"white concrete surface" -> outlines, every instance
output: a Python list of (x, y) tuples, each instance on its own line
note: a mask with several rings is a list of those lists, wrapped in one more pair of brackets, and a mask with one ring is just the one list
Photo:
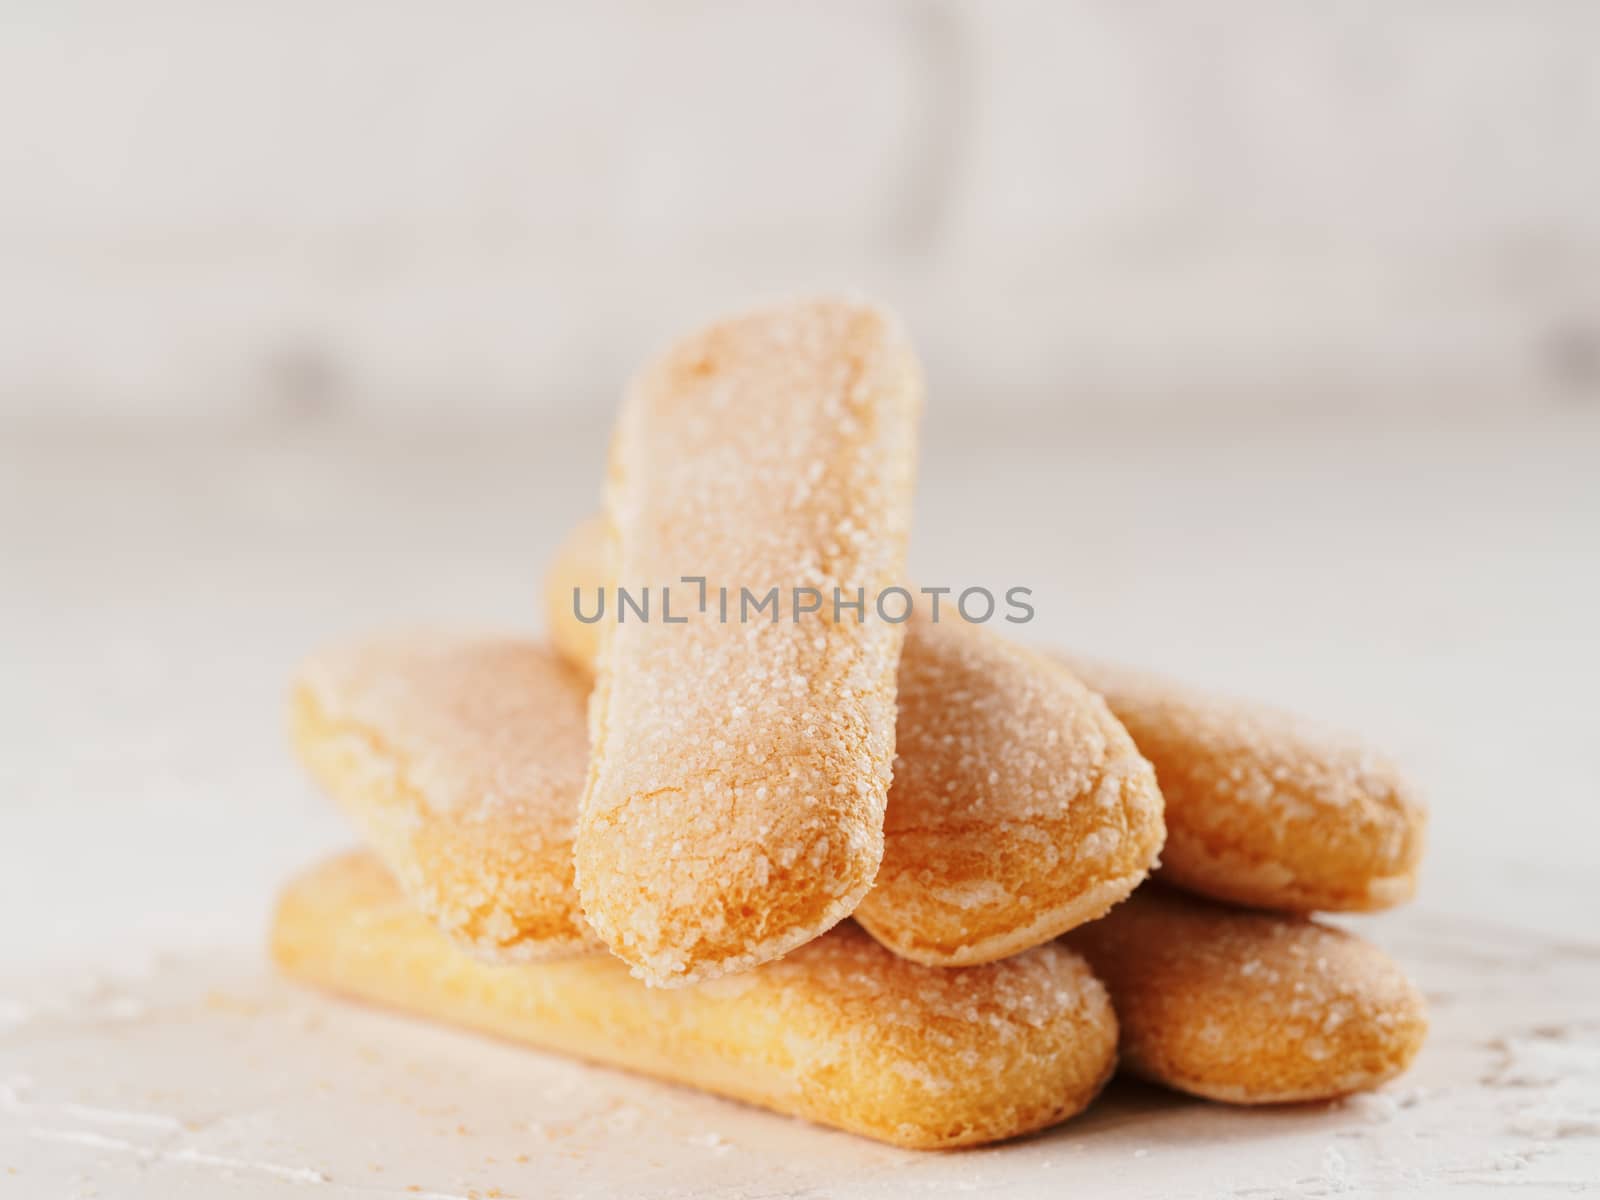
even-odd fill
[(1034, 586), (1040, 615), (1028, 636), (1119, 656), (1341, 721), (1391, 749), (1424, 783), (1435, 807), (1428, 871), (1416, 906), (1356, 923), (1406, 962), (1431, 998), (1435, 1033), (1413, 1073), (1376, 1100), (1266, 1112), (1235, 1112), (1120, 1083), (1090, 1114), (1045, 1136), (977, 1153), (915, 1157), (689, 1093), (341, 1005), (275, 982), (260, 949), (274, 887), (288, 872), (352, 835), (297, 774), (282, 743), (282, 689), (297, 657), (321, 641), (373, 626), (421, 619), (535, 629), (539, 565), (563, 529), (595, 503), (603, 435), (547, 423), (415, 440), (367, 431), (260, 434), (248, 440), (164, 433), (0, 439), (0, 1198), (240, 1199), (261, 1196), (722, 1195), (1264, 1196), (1339, 1193), (1572, 1195), (1600, 1179), (1600, 944), (1593, 929), (1600, 809), (1594, 753), (1600, 722), (1600, 424), (1577, 415), (1505, 423), (1230, 437), (1188, 432), (1092, 439), (1066, 422), (1013, 429), (976, 425), (936, 400), (929, 412), (914, 566), (919, 579)]

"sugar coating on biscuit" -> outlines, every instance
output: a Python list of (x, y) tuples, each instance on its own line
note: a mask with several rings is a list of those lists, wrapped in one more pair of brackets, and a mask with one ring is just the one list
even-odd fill
[(876, 881), (856, 914), (873, 935), (904, 956), (936, 965), (959, 965), (1001, 958), (1100, 915), (1134, 889), (1154, 864), (1163, 839), (1162, 802), (1153, 771), (1102, 701), (1057, 664), (954, 617), (936, 623), (924, 612), (911, 620), (899, 668), (898, 748), (885, 823), (885, 856)]
[(983, 1143), (1045, 1127), (1081, 1111), (1101, 1088), (1115, 1063), (1116, 1022), (1103, 987), (1078, 955), (1055, 943), (999, 963), (962, 970), (928, 968), (897, 958), (847, 922), (775, 963), (678, 990), (646, 987), (613, 957), (598, 955), (506, 969), (486, 966), (455, 950), (411, 908), (373, 856), (357, 853), (332, 859), (291, 882), (279, 902), (272, 937), (274, 959), (286, 973), (319, 987), (564, 1053), (679, 1082), (907, 1147), (938, 1148)]
[(1407, 1069), (1427, 1033), (1422, 996), (1386, 954), (1353, 935), (1299, 916), (1266, 914), (1225, 906), (1149, 885), (1103, 918), (1072, 931), (1064, 941), (1086, 956), (1111, 993), (1122, 1031), (1124, 1067), (1143, 1077), (1199, 1096), (1242, 1105), (1324, 1099), (1376, 1087)]
[(305, 663), (293, 688), (291, 718), (295, 747), (314, 776), (354, 818), (404, 887), (411, 901), (465, 948), (490, 959), (528, 960), (592, 949), (598, 945), (583, 919), (573, 879), (572, 850), (579, 799), (587, 767), (586, 678), (536, 643), (509, 638), (418, 632), (370, 639), (329, 649)]
[[(590, 717), (594, 752), (577, 835), (577, 879), (589, 922), (610, 947), (653, 983), (678, 984), (750, 967), (807, 941), (850, 913), (870, 885), (881, 855), (883, 809), (894, 751), (894, 676), (903, 630), (882, 620), (795, 616), (791, 588), (871, 596), (900, 580), (910, 515), (914, 430), (921, 394), (917, 364), (896, 324), (871, 307), (821, 300), (722, 322), (681, 342), (648, 368), (632, 387), (613, 442), (607, 503), (617, 551), (617, 583), (636, 597), (653, 590), (653, 620), (606, 620)], [(778, 589), (778, 617), (723, 618), (718, 595), (725, 586), (735, 601)], [(698, 585), (681, 582), (685, 576), (705, 579), (707, 609), (696, 608)], [(674, 621), (661, 608), (663, 587), (671, 587)]]
[[(1161, 799), (1152, 771), (1105, 705), (1059, 665), (951, 617), (937, 623), (926, 610), (912, 615), (898, 669), (897, 757), (886, 810), (884, 859), (873, 886), (854, 914), (875, 937), (901, 955), (930, 965), (963, 965), (1013, 954), (1100, 914), (1131, 891), (1153, 866), (1162, 841)], [(571, 587), (581, 588), (590, 608), (599, 589), (611, 586), (602, 520), (581, 523), (564, 542), (549, 570), (550, 590), (563, 596), (547, 608), (553, 638), (576, 666), (591, 669), (594, 645), (570, 607)]]
[(1167, 837), (1161, 879), (1219, 900), (1287, 911), (1371, 911), (1402, 903), (1414, 893), (1426, 822), (1426, 809), (1396, 766), (1357, 740), (1263, 705), (1215, 697), (1142, 672), (1063, 655), (1065, 664), (1103, 697), (1154, 767), (1166, 802)]

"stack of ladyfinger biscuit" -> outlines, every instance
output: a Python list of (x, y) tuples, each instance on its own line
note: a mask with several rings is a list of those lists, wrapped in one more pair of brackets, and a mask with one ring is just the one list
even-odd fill
[[(1089, 1105), (1116, 1066), (1196, 1096), (1243, 1104), (1321, 1099), (1379, 1085), (1409, 1065), (1426, 1030), (1419, 993), (1379, 950), (1305, 914), (1383, 909), (1412, 895), (1425, 815), (1394, 768), (1368, 750), (1262, 708), (1228, 703), (1111, 665), (1028, 650), (950, 613), (801, 610), (794, 588), (871, 596), (903, 584), (921, 387), (918, 365), (897, 323), (869, 305), (819, 300), (732, 318), (689, 336), (644, 370), (629, 391), (611, 447), (604, 517), (575, 530), (549, 572), (551, 641), (431, 634), (370, 639), (313, 657), (292, 692), (293, 741), (313, 776), (354, 816), (370, 848), (318, 866), (288, 885), (276, 915), (272, 950), (284, 971), (315, 986), (703, 1089), (908, 1147), (949, 1147), (997, 1140), (1062, 1121)], [(636, 598), (689, 581), (702, 603), (646, 616), (635, 603), (591, 624), (574, 595), (623, 586)], [(777, 585), (777, 607), (741, 617), (716, 598)]]

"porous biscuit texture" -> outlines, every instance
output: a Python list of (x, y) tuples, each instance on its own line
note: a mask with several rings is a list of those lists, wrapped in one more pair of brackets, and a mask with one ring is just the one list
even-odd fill
[(1101, 1088), (1115, 1064), (1116, 1022), (1104, 990), (1079, 956), (1055, 943), (1002, 962), (961, 970), (931, 969), (897, 958), (848, 922), (781, 959), (741, 975), (678, 989), (651, 988), (630, 977), (625, 965), (606, 955), (510, 967), (491, 967), (460, 953), (414, 911), (374, 857), (357, 852), (317, 866), (289, 884), (279, 903), (272, 935), (273, 956), (286, 974), (323, 989), (555, 1051), (685, 1084), (901, 1146), (931, 1149), (973, 1145), (1041, 1129), (1081, 1111)]
[[(645, 370), (630, 391), (613, 440), (607, 502), (621, 587), (653, 590), (654, 619), (604, 622), (590, 721), (593, 750), (576, 839), (577, 879), (586, 917), (607, 945), (648, 981), (673, 986), (749, 968), (803, 944), (851, 913), (872, 882), (882, 855), (883, 810), (894, 752), (895, 670), (904, 631), (897, 624), (798, 614), (790, 588), (814, 588), (830, 607), (834, 589), (870, 597), (901, 579), (908, 529), (921, 376), (897, 324), (872, 307), (837, 300), (791, 304), (723, 322), (681, 341)], [(776, 618), (724, 619), (714, 598), (701, 612), (686, 576), (703, 580), (707, 593), (779, 590)], [(670, 586), (673, 623), (661, 605)]]
[(857, 919), (886, 946), (915, 961), (938, 965), (963, 965), (1002, 958), (1103, 914), (1137, 887), (1158, 858), (1163, 838), (1162, 800), (1153, 771), (1102, 701), (1059, 666), (978, 626), (918, 614), (910, 623), (899, 671), (898, 751), (885, 821), (885, 855), (876, 882), (856, 912)]
[(573, 878), (573, 842), (578, 804), (587, 764), (586, 703), (588, 680), (545, 647), (524, 640), (426, 631), (378, 637), (334, 647), (311, 658), (298, 673), (291, 697), (292, 740), (302, 762), (356, 823), (418, 908), (464, 949), (490, 960), (527, 961), (593, 950), (600, 946), (583, 919)]
[(1063, 940), (1085, 955), (1110, 992), (1120, 1025), (1123, 1068), (1141, 1077), (1201, 1097), (1242, 1105), (1318, 1100), (1374, 1088), (1406, 1070), (1422, 1046), (1427, 1026), (1423, 999), (1397, 966), (1379, 949), (1353, 935), (1298, 916), (1251, 912), (1149, 885), (1102, 919), (1077, 928)]
[[(897, 757), (887, 803), (883, 863), (854, 916), (873, 936), (900, 955), (931, 965), (968, 965), (1014, 954), (1101, 914), (1135, 888), (1155, 863), (1163, 841), (1162, 803), (1153, 772), (1105, 705), (1058, 664), (950, 615), (936, 623), (927, 609), (910, 618), (898, 670)], [(553, 637), (581, 668), (591, 666), (592, 644), (571, 608), (571, 587), (589, 599), (610, 586), (601, 523), (588, 520), (564, 542), (549, 570), (552, 598), (547, 615)]]
[(1425, 835), (1426, 809), (1395, 765), (1355, 739), (1259, 704), (1219, 698), (1144, 672), (1065, 655), (1058, 659), (1104, 699), (1154, 768), (1166, 805), (1167, 836), (1160, 877), (1167, 882), (1219, 900), (1282, 911), (1372, 911), (1397, 905), (1414, 895)]

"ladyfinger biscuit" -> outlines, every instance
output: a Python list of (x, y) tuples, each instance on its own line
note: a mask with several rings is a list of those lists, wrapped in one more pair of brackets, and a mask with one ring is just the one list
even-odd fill
[[(605, 624), (590, 718), (593, 751), (576, 837), (577, 880), (587, 920), (603, 940), (649, 982), (679, 984), (749, 968), (806, 942), (850, 913), (870, 885), (881, 859), (883, 810), (894, 750), (895, 673), (902, 627), (879, 620), (830, 619), (833, 595), (873, 597), (901, 576), (910, 513), (914, 431), (921, 393), (917, 363), (892, 321), (870, 307), (822, 300), (727, 320), (677, 343), (632, 386), (613, 441), (607, 499), (619, 581), (656, 592), (654, 618)], [(723, 619), (717, 604), (694, 607), (686, 577), (701, 580), (708, 596), (726, 587), (737, 599), (809, 588), (825, 599), (821, 614), (778, 600), (769, 618)]]
[(1427, 1025), (1422, 997), (1397, 966), (1375, 947), (1354, 936), (1302, 917), (1273, 915), (1226, 907), (1158, 887), (1145, 887), (1104, 918), (1075, 929), (1064, 941), (1085, 955), (1109, 990), (1120, 1023), (1122, 1064), (1135, 1075), (1195, 1095), (1236, 1104), (1260, 1104), (1325, 1099), (1377, 1086), (1406, 1070), (1422, 1045)]
[(615, 578), (614, 558), (606, 517), (597, 514), (582, 521), (569, 533), (546, 576), (544, 588), (545, 608), (553, 617), (548, 623), (548, 636), (563, 658), (591, 675), (600, 650), (601, 630), (599, 623), (578, 620), (576, 607), (581, 597), (592, 606), (595, 601), (593, 589), (596, 581), (612, 582)]
[(573, 878), (573, 836), (587, 760), (586, 678), (536, 643), (511, 639), (420, 633), (373, 639), (326, 651), (304, 664), (291, 694), (293, 744), (311, 773), (353, 818), (414, 904), (464, 949), (486, 958), (525, 961), (599, 948), (583, 919)]
[(1163, 841), (1162, 799), (1151, 767), (1101, 701), (1060, 667), (973, 624), (912, 617), (899, 669), (898, 751), (885, 820), (885, 854), (877, 879), (855, 915), (889, 949), (921, 963), (959, 966), (1003, 958), (1103, 914), (1137, 887), (1155, 863)]
[(1117, 1025), (1103, 988), (1078, 955), (1055, 943), (1003, 962), (957, 971), (941, 971), (900, 960), (848, 923), (782, 958), (742, 976), (680, 989), (651, 988), (629, 977), (627, 966), (606, 955), (496, 968), (459, 953), (409, 906), (373, 856), (353, 853), (318, 866), (291, 883), (280, 900), (272, 936), (273, 957), (286, 973), (318, 987), (576, 1057), (651, 1075), (910, 1148), (941, 1148), (989, 1142), (1045, 1127), (1081, 1111), (1103, 1085), (1114, 1064)]
[[(875, 882), (853, 915), (871, 934), (898, 954), (929, 965), (966, 965), (1006, 957), (1100, 915), (1135, 888), (1153, 865), (1163, 843), (1162, 803), (1153, 772), (1101, 700), (1058, 665), (966, 622), (912, 614), (898, 670), (897, 756), (886, 810), (884, 858)], [(548, 623), (554, 640), (582, 667), (586, 646), (573, 589), (577, 587), (586, 613), (594, 613), (600, 588), (610, 589), (599, 525), (588, 521), (567, 539), (550, 571)]]
[(1426, 810), (1394, 765), (1358, 743), (1261, 705), (1219, 699), (1144, 673), (1061, 655), (1069, 669), (1101, 695), (1154, 766), (1166, 804), (1167, 837), (1160, 878), (1191, 891), (1230, 902), (1285, 911), (1368, 911), (1391, 907), (1413, 896), (1424, 837)]

